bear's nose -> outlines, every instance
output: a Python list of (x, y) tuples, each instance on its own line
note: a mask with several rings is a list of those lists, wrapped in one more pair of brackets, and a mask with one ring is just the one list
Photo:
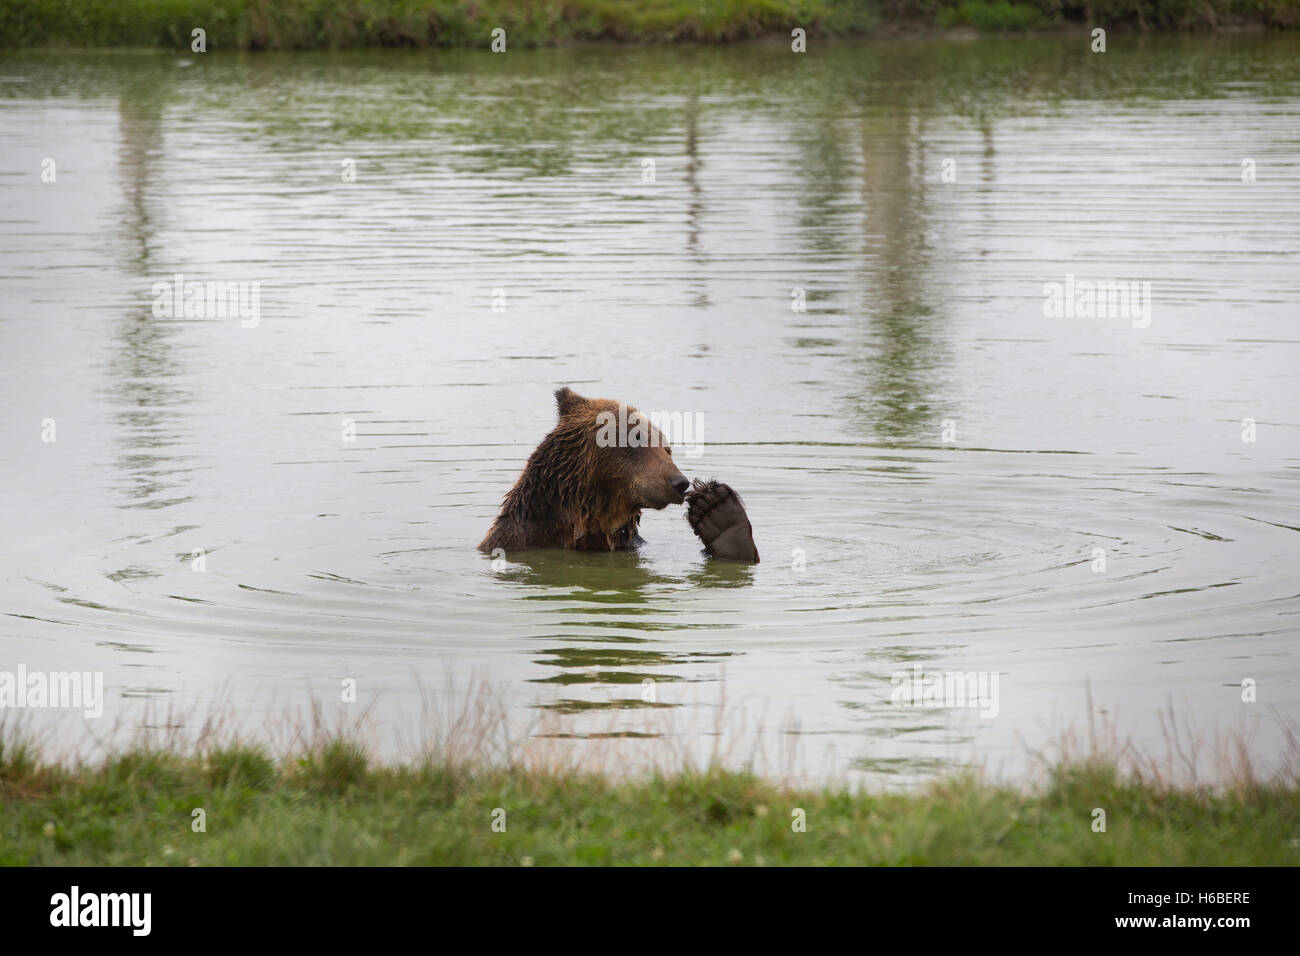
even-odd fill
[(690, 481), (684, 476), (680, 475), (672, 479), (671, 483), (673, 488), (679, 495), (684, 497), (685, 493), (690, 487)]

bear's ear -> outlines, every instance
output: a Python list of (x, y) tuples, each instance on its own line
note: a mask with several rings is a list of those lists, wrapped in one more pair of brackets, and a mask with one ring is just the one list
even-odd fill
[(558, 412), (561, 418), (570, 412), (587, 404), (587, 399), (566, 387), (561, 387), (555, 391), (554, 395), (556, 400)]

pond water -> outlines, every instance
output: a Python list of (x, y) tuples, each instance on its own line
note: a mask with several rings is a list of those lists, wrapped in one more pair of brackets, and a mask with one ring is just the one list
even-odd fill
[[(1170, 710), (1191, 735), (1246, 732), (1260, 760), (1282, 759), (1285, 720), (1300, 717), (1300, 227), (1300, 46), (1294, 36), (1113, 38), (1102, 55), (1083, 36), (820, 44), (801, 56), (781, 44), (712, 48), (259, 54), (11, 53), (0, 58), (0, 494), (0, 669), (103, 671), (107, 702), (94, 730), (224, 707), (258, 728), (315, 698), (331, 713), (364, 707), (380, 741), (413, 735), (420, 713), (491, 687), (520, 731), (627, 768), (661, 754), (762, 753), (769, 769), (797, 759), (800, 773), (904, 785), (971, 762), (1014, 775), (1060, 730), (1105, 720), (1140, 748), (1162, 750)], [(530, 552), (496, 563), (474, 550), (529, 452), (554, 423), (557, 385), (699, 422), (698, 447), (675, 450), (684, 473), (727, 481), (745, 496), (763, 562), (753, 567), (704, 559), (678, 505), (645, 515), (639, 553)], [(257, 282), (256, 316), (155, 315), (156, 283)], [(997, 708), (902, 706), (895, 676), (997, 674)], [(1130, 308), (1052, 310), (1050, 283), (1136, 282)], [(76, 730), (79, 714), (26, 710), (27, 720)], [(356, 680), (358, 704), (339, 702), (346, 679)]]

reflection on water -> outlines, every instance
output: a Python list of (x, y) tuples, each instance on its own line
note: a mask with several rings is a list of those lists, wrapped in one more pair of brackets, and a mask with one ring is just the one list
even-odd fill
[[(425, 687), (449, 672), (487, 676), (546, 738), (710, 747), (723, 711), (814, 744), (819, 769), (906, 781), (977, 759), (1014, 771), (1028, 742), (1084, 716), (1084, 689), (1142, 743), (1160, 745), (1156, 711), (1170, 701), (1210, 727), (1254, 721), (1238, 690), (1251, 677), (1278, 715), (1300, 714), (1296, 637), (1297, 348), (1300, 64), (1293, 37), (1121, 39), (1103, 59), (1074, 38), (838, 44), (800, 58), (766, 45), (713, 49), (237, 55), (14, 53), (0, 59), (0, 342), (6, 408), (0, 444), (9, 535), (0, 567), (3, 659), (45, 669), (103, 669), (112, 719), (136, 700), (229, 704), (255, 716), (353, 680), (391, 729), (403, 730)], [(473, 550), (527, 454), (553, 422), (550, 392), (557, 385), (704, 417), (704, 456), (678, 459), (687, 475), (725, 479), (747, 498), (763, 565), (707, 561), (677, 508), (645, 515), (641, 553), (520, 555), (498, 565)], [(1043, 319), (1042, 285), (1071, 276), (1152, 282), (1154, 322)], [(994, 720), (958, 708), (910, 709), (891, 701), (891, 676), (913, 665), (1000, 674), (1003, 697)], [(150, 288), (178, 273), (200, 281), (261, 283), (262, 322), (154, 318)], [(1281, 747), (1267, 720), (1255, 740), (1265, 757)], [(57, 183), (39, 180), (44, 158), (58, 160)], [(1258, 182), (1241, 182), (1242, 159), (1256, 162)]]
[[(184, 386), (176, 352), (183, 340), (183, 327), (177, 323), (161, 320), (136, 305), (126, 308), (114, 325), (115, 344), (108, 358), (109, 369), (105, 379), (106, 401), (114, 408), (115, 442), (118, 449), (118, 467), (127, 488), (121, 507), (164, 508), (179, 501), (187, 460), (184, 438), (180, 431), (185, 409), (195, 398)], [(152, 159), (163, 150), (163, 104), (153, 83), (138, 79), (124, 84), (118, 96), (120, 143), (118, 151), (122, 197), (119, 227), (115, 234), (121, 246), (120, 272), (137, 279), (141, 288), (151, 286), (156, 277), (151, 259), (151, 244), (160, 242), (151, 212)]]
[[(655, 621), (656, 595), (686, 588), (744, 588), (753, 582), (753, 566), (734, 562), (704, 561), (682, 574), (667, 573), (637, 552), (591, 553), (540, 551), (517, 555), (496, 573), (498, 580), (517, 589), (517, 600), (553, 602), (563, 611), (555, 620), (556, 635), (572, 645), (545, 648), (534, 662), (558, 671), (530, 679), (533, 683), (561, 685), (636, 686), (632, 694), (597, 700), (558, 697), (539, 706), (562, 714), (592, 710), (674, 707), (680, 704), (658, 699), (658, 685), (692, 679), (667, 668), (718, 664), (739, 651), (662, 650), (649, 647), (657, 632), (671, 632), (681, 625)], [(656, 684), (653, 692), (642, 693), (646, 680)]]
[(920, 117), (897, 104), (880, 115), (868, 118), (861, 131), (865, 247), (863, 257), (869, 273), (862, 310), (870, 323), (855, 346), (866, 386), (855, 392), (855, 415), (866, 419), (875, 435), (903, 440), (924, 441), (935, 420), (930, 379), (942, 365), (933, 328), (936, 314), (945, 311), (925, 273), (930, 270), (933, 247), (926, 237), (927, 220), (925, 172), (928, 158), (918, 149)]

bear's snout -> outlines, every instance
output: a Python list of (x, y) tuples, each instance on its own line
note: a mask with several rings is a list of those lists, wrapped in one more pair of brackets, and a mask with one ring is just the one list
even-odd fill
[(686, 494), (690, 487), (690, 481), (675, 466), (665, 453), (660, 451), (658, 456), (660, 460), (658, 469), (649, 469), (644, 478), (633, 483), (636, 489), (634, 496), (638, 507), (660, 510), (671, 504), (680, 504), (684, 502)]

